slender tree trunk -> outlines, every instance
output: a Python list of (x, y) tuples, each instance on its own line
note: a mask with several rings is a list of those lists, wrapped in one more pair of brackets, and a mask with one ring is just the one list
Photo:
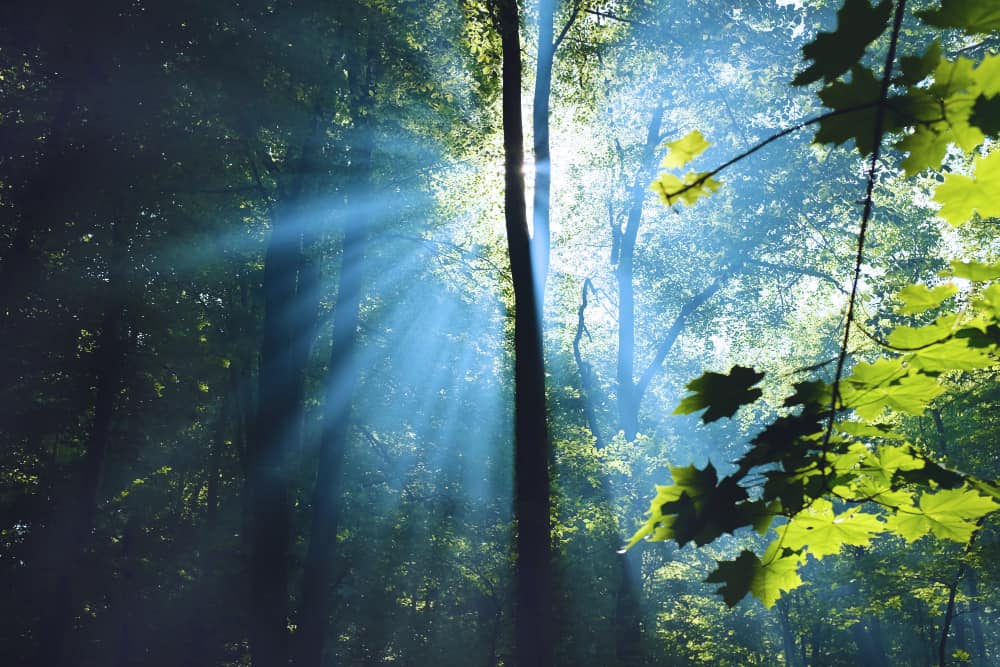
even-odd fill
[(630, 190), (630, 200), (625, 228), (619, 232), (618, 265), (615, 271), (618, 289), (618, 319), (617, 396), (619, 425), (627, 440), (635, 439), (638, 431), (638, 417), (640, 397), (637, 392), (634, 378), (635, 362), (634, 262), (637, 237), (641, 222), (648, 181), (651, 180), (654, 166), (655, 150), (659, 143), (663, 114), (663, 107), (660, 101), (653, 110), (639, 166)]
[(966, 592), (969, 597), (968, 610), (969, 623), (973, 638), (974, 646), (973, 665), (986, 665), (984, 632), (980, 610), (978, 576), (974, 567), (968, 569), (966, 580)]
[(523, 131), (521, 115), (521, 84), (522, 70), (519, 33), (519, 13), (516, 0), (499, 0), (499, 23), (503, 54), (502, 93), (502, 112), (505, 154), (505, 217), (514, 294), (515, 412), (515, 486), (514, 515), (516, 523), (515, 610), (515, 664), (519, 667), (547, 667), (551, 664), (552, 644), (550, 627), (552, 584), (550, 517), (549, 438), (545, 405), (545, 385), (540, 323), (526, 213), (523, 174)]
[(538, 47), (533, 100), (533, 117), (532, 122), (535, 171), (532, 228), (532, 255), (534, 275), (537, 286), (539, 308), (544, 307), (545, 287), (547, 280), (551, 247), (550, 219), (551, 167), (549, 120), (552, 74), (555, 53), (554, 34), (554, 22), (555, 0), (538, 0)]
[(596, 380), (591, 364), (583, 359), (581, 348), (581, 342), (584, 335), (589, 335), (585, 321), (585, 314), (588, 303), (588, 290), (593, 292), (594, 288), (589, 278), (584, 281), (581, 293), (581, 304), (577, 310), (578, 318), (577, 329), (573, 341), (573, 353), (580, 378), (581, 392), (580, 398), (586, 422), (595, 442), (596, 448), (601, 448), (605, 443), (601, 435), (600, 427), (594, 407), (594, 402), (597, 395), (596, 388)]
[(778, 600), (776, 608), (782, 640), (782, 644), (786, 667), (797, 667), (796, 655), (797, 656), (795, 636), (791, 626), (790, 612), (788, 601), (784, 598)]

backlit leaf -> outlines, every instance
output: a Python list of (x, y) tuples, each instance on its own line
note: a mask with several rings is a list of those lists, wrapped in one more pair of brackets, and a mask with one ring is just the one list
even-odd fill
[(722, 183), (707, 176), (707, 172), (690, 172), (682, 179), (672, 174), (666, 173), (660, 175), (649, 188), (659, 194), (662, 202), (671, 206), (679, 200), (691, 206), (701, 197), (716, 191)]
[(917, 314), (939, 306), (944, 300), (958, 292), (957, 287), (950, 282), (930, 288), (922, 284), (910, 285), (904, 288), (898, 293), (903, 305), (897, 310), (902, 314)]
[(898, 326), (891, 331), (886, 339), (890, 346), (903, 350), (913, 350), (943, 341), (952, 335), (958, 315), (951, 314), (939, 317), (934, 323), (920, 327)]
[(958, 261), (951, 261), (951, 272), (954, 277), (961, 278), (979, 282), (993, 280), (1000, 278), (1000, 263), (993, 264), (989, 264), (972, 261), (968, 262)]
[(921, 496), (918, 507), (912, 506), (902, 507), (887, 521), (887, 527), (911, 542), (929, 533), (941, 539), (947, 539), (962, 543), (968, 542), (976, 528), (976, 521), (1000, 507), (996, 501), (973, 490), (964, 488), (942, 490), (934, 493), (926, 492)]
[(975, 157), (975, 172), (973, 177), (951, 173), (946, 175), (943, 183), (937, 187), (933, 198), (943, 205), (938, 214), (952, 225), (959, 226), (967, 222), (976, 211), (983, 218), (1000, 216), (1000, 179), (1000, 151), (995, 151), (987, 157)]
[(816, 558), (821, 560), (824, 556), (838, 553), (844, 545), (859, 546), (867, 546), (873, 537), (883, 530), (883, 525), (875, 515), (861, 512), (859, 506), (835, 515), (832, 503), (824, 499), (817, 499), (808, 507), (796, 515), (785, 525), (777, 529), (784, 546), (796, 551), (804, 549)]
[(718, 590), (728, 606), (733, 607), (750, 592), (769, 608), (780, 598), (782, 592), (787, 592), (802, 585), (802, 580), (797, 571), (800, 559), (797, 554), (788, 555), (784, 553), (770, 558), (765, 554), (764, 562), (752, 552), (744, 550), (734, 561), (720, 561), (716, 569), (706, 578), (706, 582), (723, 584)]
[(698, 130), (694, 130), (680, 139), (665, 144), (669, 150), (661, 163), (661, 167), (668, 168), (681, 168), (707, 149), (710, 145)]
[(935, 344), (915, 352), (911, 355), (911, 363), (914, 367), (930, 372), (952, 370), (969, 370), (992, 367), (995, 363), (994, 359), (980, 349), (970, 347), (967, 339), (961, 338), (954, 338), (939, 344)]

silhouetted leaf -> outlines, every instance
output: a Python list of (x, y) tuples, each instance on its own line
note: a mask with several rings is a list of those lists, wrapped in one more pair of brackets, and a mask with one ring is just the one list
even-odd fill
[(918, 12), (918, 16), (929, 25), (947, 28), (959, 28), (969, 34), (986, 33), (1000, 29), (1000, 5), (994, 2), (978, 0), (942, 0), (940, 8)]
[(705, 373), (685, 386), (692, 394), (683, 398), (673, 414), (689, 414), (703, 409), (702, 422), (708, 423), (724, 417), (731, 417), (740, 406), (754, 402), (762, 395), (761, 390), (753, 387), (764, 377), (764, 373), (760, 373), (751, 368), (739, 366), (734, 366), (728, 375), (711, 372)]
[(832, 81), (858, 63), (862, 57), (868, 45), (880, 36), (886, 30), (892, 7), (892, 1), (886, 0), (873, 7), (867, 0), (845, 0), (844, 4), (838, 12), (838, 23), (836, 31), (819, 33), (814, 41), (803, 47), (803, 56), (815, 62), (793, 79), (793, 85), (805, 85), (821, 79), (828, 82)]

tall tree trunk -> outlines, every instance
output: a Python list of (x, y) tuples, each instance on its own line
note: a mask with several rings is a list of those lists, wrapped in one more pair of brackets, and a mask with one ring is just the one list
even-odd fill
[[(312, 501), (311, 529), (303, 576), (299, 617), (300, 630), (296, 641), (295, 664), (301, 667), (321, 664), (329, 616), (332, 572), (336, 549), (336, 536), (341, 508), (340, 498), (341, 472), (347, 446), (352, 401), (360, 378), (354, 352), (360, 315), (361, 287), (367, 234), (364, 211), (352, 212), (351, 205), (364, 203), (368, 197), (372, 152), (372, 138), (368, 115), (370, 103), (365, 102), (360, 108), (351, 160), (356, 169), (346, 200), (347, 205), (336, 303), (333, 310), (333, 329), (324, 400), (324, 411), (317, 473)], [(357, 71), (363, 66), (357, 62), (350, 75), (359, 94), (367, 97), (368, 77)]]
[(523, 173), (523, 131), (521, 113), (521, 84), (522, 70), (519, 33), (519, 13), (516, 0), (499, 0), (499, 23), (503, 53), (502, 94), (502, 113), (505, 155), (505, 219), (514, 292), (515, 414), (515, 485), (514, 516), (516, 524), (515, 613), (515, 662), (518, 667), (547, 667), (551, 664), (552, 642), (549, 619), (551, 615), (552, 580), (550, 520), (550, 485), (549, 468), (550, 446), (545, 405), (545, 386), (539, 309), (537, 304), (526, 212)]

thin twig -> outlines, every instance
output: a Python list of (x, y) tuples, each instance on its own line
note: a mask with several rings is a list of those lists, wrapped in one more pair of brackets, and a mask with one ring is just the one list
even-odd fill
[[(906, 0), (899, 0), (896, 7), (892, 32), (883, 75), (880, 97), (875, 117), (874, 133), (874, 146), (867, 181), (863, 215), (859, 231), (852, 286), (845, 320), (844, 331), (832, 388), (831, 407), (827, 428), (824, 434), (821, 448), (825, 464), (840, 399), (839, 387), (848, 353), (848, 345), (860, 281), (864, 252), (866, 235), (873, 207), (873, 194), (881, 148), (886, 107), (885, 103), (889, 92), (894, 61), (905, 9)], [(821, 474), (826, 475), (826, 464)]]

